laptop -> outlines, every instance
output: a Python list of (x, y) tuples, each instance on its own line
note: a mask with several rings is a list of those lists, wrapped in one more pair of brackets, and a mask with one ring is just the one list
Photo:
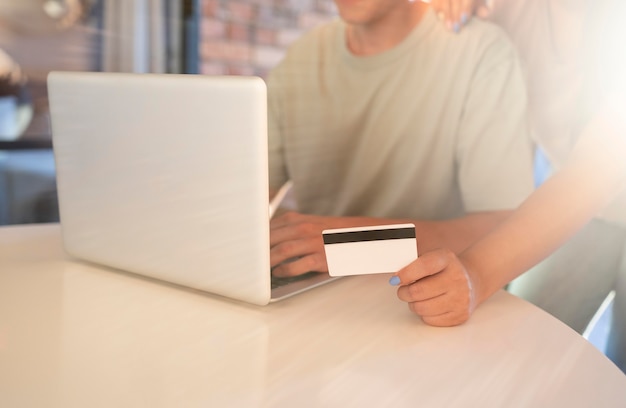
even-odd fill
[(272, 284), (270, 266), (267, 137), (267, 103), (265, 82), (259, 77), (77, 72), (51, 72), (47, 78), (62, 235), (66, 252), (76, 258), (256, 305), (264, 305), (334, 280), (327, 274), (313, 273), (294, 279), (283, 279)]

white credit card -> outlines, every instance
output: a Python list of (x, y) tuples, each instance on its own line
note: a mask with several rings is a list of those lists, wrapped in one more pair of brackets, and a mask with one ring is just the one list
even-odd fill
[(414, 224), (395, 224), (387, 225), (323, 230), (324, 247), (330, 276), (341, 276), (384, 273), (394, 273), (415, 260), (418, 256), (415, 229)]

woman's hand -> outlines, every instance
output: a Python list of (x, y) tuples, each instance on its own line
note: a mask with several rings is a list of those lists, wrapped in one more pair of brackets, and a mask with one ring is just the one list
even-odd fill
[(410, 310), (422, 318), (425, 323), (435, 326), (452, 326), (461, 324), (468, 320), (477, 305), (476, 298), (476, 286), (474, 280), (461, 260), (451, 250), (441, 249), (425, 253), (413, 262), (391, 277), (390, 284), (400, 286), (397, 291), (399, 299), (408, 303)]
[(447, 29), (458, 33), (464, 25), (474, 16), (485, 18), (490, 14), (490, 0), (430, 0), (431, 6), (441, 21), (445, 24)]

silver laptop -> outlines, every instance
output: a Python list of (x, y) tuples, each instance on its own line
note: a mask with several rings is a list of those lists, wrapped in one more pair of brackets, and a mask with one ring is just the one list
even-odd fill
[(53, 72), (47, 77), (61, 223), (65, 249), (73, 257), (250, 303), (263, 305), (333, 280), (326, 274), (313, 273), (305, 279), (282, 280), (273, 291), (269, 261), (269, 209), (268, 196), (266, 87), (264, 81), (258, 77), (64, 72)]

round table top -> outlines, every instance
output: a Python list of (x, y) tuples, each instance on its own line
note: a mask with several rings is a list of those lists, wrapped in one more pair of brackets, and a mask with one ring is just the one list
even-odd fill
[(68, 258), (63, 251), (59, 224), (0, 227), (0, 407), (83, 407), (88, 406), (145, 407), (363, 407), (370, 406), (417, 407), (623, 407), (626, 403), (626, 376), (584, 338), (542, 310), (502, 290), (483, 304), (466, 324), (450, 328), (427, 327), (398, 300), (385, 275), (350, 276), (266, 307), (254, 306)]

